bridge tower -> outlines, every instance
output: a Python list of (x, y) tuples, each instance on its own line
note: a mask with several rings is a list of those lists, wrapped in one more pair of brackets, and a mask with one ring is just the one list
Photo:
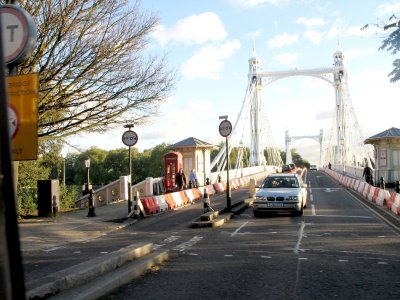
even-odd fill
[(335, 160), (334, 164), (340, 164), (344, 166), (349, 160), (348, 156), (349, 148), (349, 124), (348, 124), (350, 109), (351, 111), (348, 87), (348, 77), (347, 70), (345, 66), (345, 56), (341, 49), (340, 44), (338, 44), (338, 50), (333, 54), (334, 62), (334, 80), (333, 84), (335, 92), (335, 107), (336, 129), (336, 146), (334, 152)]
[(312, 139), (318, 142), (319, 142), (320, 146), (319, 166), (322, 166), (323, 145), (324, 138), (323, 133), (323, 129), (320, 129), (320, 131), (319, 135), (309, 136), (290, 136), (288, 130), (285, 131), (285, 140), (286, 156), (286, 160), (285, 164), (293, 163), (292, 159), (291, 152), (291, 142), (297, 140), (307, 138)]
[(250, 124), (251, 140), (250, 155), (249, 162), (250, 166), (258, 166), (266, 164), (266, 160), (264, 154), (264, 143), (263, 139), (266, 138), (264, 134), (263, 125), (266, 120), (264, 120), (264, 113), (262, 97), (262, 77), (258, 75), (261, 69), (260, 65), (260, 61), (257, 57), (254, 48), (253, 50), (253, 54), (249, 61), (249, 72), (248, 76), (249, 80), (249, 89), (252, 84), (254, 91), (250, 99)]

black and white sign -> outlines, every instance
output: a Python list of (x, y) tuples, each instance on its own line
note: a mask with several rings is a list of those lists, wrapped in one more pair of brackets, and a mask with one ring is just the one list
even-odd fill
[(138, 135), (133, 131), (129, 130), (125, 132), (124, 132), (122, 136), (122, 142), (127, 146), (133, 146), (137, 143), (138, 139)]
[(219, 126), (219, 133), (222, 135), (220, 136), (226, 137), (230, 135), (232, 131), (232, 125), (230, 121), (226, 120), (225, 120), (221, 122)]
[(4, 59), (7, 64), (12, 64), (21, 62), (27, 56), (31, 54), (36, 44), (36, 27), (30, 15), (24, 10), (18, 6), (10, 4), (0, 6), (1, 20), (1, 27), (4, 46)]

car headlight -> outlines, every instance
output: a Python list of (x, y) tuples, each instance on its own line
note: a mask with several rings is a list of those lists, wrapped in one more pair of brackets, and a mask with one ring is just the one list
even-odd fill
[(289, 196), (288, 195), (287, 200), (297, 200), (300, 198), (297, 196)]

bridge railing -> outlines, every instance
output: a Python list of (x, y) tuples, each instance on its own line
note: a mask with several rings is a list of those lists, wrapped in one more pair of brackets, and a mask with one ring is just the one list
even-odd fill
[[(121, 176), (119, 180), (114, 181), (93, 191), (93, 196), (94, 206), (97, 207), (110, 204), (122, 200), (128, 200), (128, 176)], [(164, 181), (164, 177), (155, 178), (149, 177), (142, 181), (132, 186), (132, 192), (138, 191), (140, 196), (146, 196), (161, 195), (165, 193)], [(267, 171), (273, 172), (278, 168), (274, 166), (258, 166), (256, 167), (251, 167), (240, 169), (234, 169), (229, 171), (229, 176), (230, 180), (240, 178), (247, 177), (245, 176), (261, 173)], [(220, 176), (222, 181), (226, 181), (227, 175), (225, 170), (221, 172), (214, 172), (210, 174), (210, 183), (216, 183), (218, 180), (218, 176)], [(75, 207), (80, 208), (88, 208), (88, 194), (75, 200)]]

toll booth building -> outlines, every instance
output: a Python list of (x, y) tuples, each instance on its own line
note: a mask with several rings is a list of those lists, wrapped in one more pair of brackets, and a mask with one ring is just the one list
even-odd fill
[(368, 138), (363, 142), (366, 144), (371, 144), (374, 146), (375, 158), (375, 181), (378, 181), (382, 176), (388, 185), (394, 185), (395, 181), (400, 180), (400, 129), (393, 127), (389, 129)]
[(194, 169), (196, 173), (199, 185), (205, 185), (207, 174), (210, 174), (210, 158), (211, 152), (214, 147), (214, 145), (205, 142), (193, 137), (190, 137), (186, 139), (176, 143), (172, 146), (173, 150), (182, 154), (183, 170), (188, 181), (189, 175), (191, 170)]

